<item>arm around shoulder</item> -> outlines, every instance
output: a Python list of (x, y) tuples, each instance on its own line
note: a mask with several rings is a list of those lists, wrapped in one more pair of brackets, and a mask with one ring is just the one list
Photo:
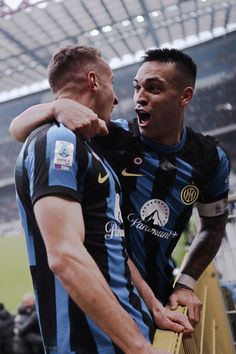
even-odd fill
[(51, 120), (53, 115), (54, 108), (53, 107), (53, 102), (49, 103), (46, 103), (32, 106), (27, 109), (19, 115), (13, 119), (10, 125), (9, 130), (10, 135), (16, 140), (24, 142), (28, 136), (31, 132), (33, 130), (38, 127), (38, 126)]
[(13, 119), (9, 128), (10, 135), (16, 140), (21, 141), (25, 141), (28, 135), (36, 128), (46, 122), (48, 122), (54, 119), (63, 124), (69, 129), (76, 133), (79, 131), (80, 135), (87, 139), (94, 137), (97, 133), (103, 135), (108, 134), (108, 130), (104, 121), (98, 118), (98, 117), (92, 110), (73, 100), (65, 98), (47, 103), (36, 105), (29, 108)]

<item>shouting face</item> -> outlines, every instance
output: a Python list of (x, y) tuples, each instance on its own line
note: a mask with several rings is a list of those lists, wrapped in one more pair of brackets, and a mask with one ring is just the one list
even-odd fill
[(193, 88), (185, 85), (185, 81), (182, 74), (180, 72), (176, 67), (175, 63), (168, 62), (166, 63), (155, 61), (150, 61), (142, 64), (137, 73), (134, 79), (134, 90), (135, 112), (136, 110), (138, 120), (140, 133), (145, 137), (154, 140), (160, 144), (169, 145), (177, 144), (180, 140), (183, 126), (184, 112), (184, 108), (191, 99), (192, 98)]

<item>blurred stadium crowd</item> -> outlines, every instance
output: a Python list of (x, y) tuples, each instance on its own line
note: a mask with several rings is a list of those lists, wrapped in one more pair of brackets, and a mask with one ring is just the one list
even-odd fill
[(30, 293), (26, 293), (22, 298), (22, 302), (18, 308), (17, 314), (13, 315), (5, 308), (4, 304), (0, 303), (0, 354), (43, 354), (43, 348), (35, 306), (34, 294)]

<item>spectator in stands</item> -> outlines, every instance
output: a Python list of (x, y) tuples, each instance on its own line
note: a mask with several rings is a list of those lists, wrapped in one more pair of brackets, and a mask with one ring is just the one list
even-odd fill
[(22, 303), (18, 309), (18, 313), (15, 318), (14, 325), (14, 354), (42, 354), (43, 352), (42, 338), (41, 337), (37, 315), (36, 313), (35, 302), (34, 294), (30, 293), (26, 293), (22, 299)]
[(14, 316), (10, 314), (10, 312), (5, 309), (4, 304), (0, 303), (0, 354), (13, 354), (13, 349), (12, 344), (13, 334)]
[[(204, 136), (184, 126), (185, 110), (193, 97), (197, 67), (189, 56), (175, 49), (148, 50), (134, 79), (134, 96), (137, 118), (134, 122), (123, 121), (110, 125), (109, 136), (95, 139), (111, 156), (110, 160), (120, 179), (124, 194), (123, 203), (123, 213), (126, 226), (129, 254), (143, 277), (155, 293), (156, 297), (165, 304), (169, 301), (172, 309), (176, 308), (178, 304), (188, 306), (188, 315), (194, 326), (199, 321), (201, 304), (194, 291), (196, 281), (217, 253), (223, 236), (227, 219), (227, 199), (229, 187), (229, 161), (227, 155), (214, 138)], [(41, 122), (50, 120), (55, 117), (76, 132), (78, 127), (86, 139), (99, 131), (101, 124), (100, 120), (91, 114), (92, 127), (88, 124), (89, 112), (83, 121), (81, 109), (76, 102), (64, 100), (59, 102), (33, 107), (26, 112), (24, 121), (20, 115), (13, 123), (17, 136), (24, 137)], [(201, 226), (189, 250), (184, 268), (174, 288), (170, 258), (172, 252), (188, 222), (195, 202), (197, 202), (201, 222)], [(82, 108), (83, 118), (86, 109)]]

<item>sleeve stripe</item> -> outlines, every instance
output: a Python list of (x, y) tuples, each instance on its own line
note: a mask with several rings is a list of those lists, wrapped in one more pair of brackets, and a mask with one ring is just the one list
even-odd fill
[(37, 192), (33, 194), (32, 199), (33, 206), (37, 200), (44, 197), (49, 196), (56, 195), (60, 196), (64, 196), (69, 197), (76, 201), (80, 203), (82, 198), (81, 194), (77, 191), (63, 186), (49, 186), (46, 188), (45, 186), (43, 189), (39, 190), (37, 190)]

